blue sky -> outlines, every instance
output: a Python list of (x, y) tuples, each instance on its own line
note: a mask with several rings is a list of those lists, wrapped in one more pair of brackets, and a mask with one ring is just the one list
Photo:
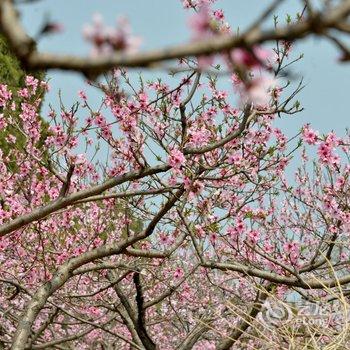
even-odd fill
[[(38, 45), (41, 50), (60, 53), (88, 54), (89, 46), (82, 37), (81, 31), (84, 24), (91, 22), (92, 15), (97, 12), (102, 14), (107, 24), (113, 25), (117, 16), (122, 15), (129, 17), (134, 33), (142, 37), (143, 41), (142, 49), (147, 49), (176, 44), (189, 40), (190, 34), (187, 25), (188, 12), (182, 9), (180, 0), (130, 0), (126, 1), (118, 0), (44, 0), (21, 6), (22, 22), (31, 35), (36, 33), (47, 13), (53, 20), (63, 23), (66, 30), (60, 34), (42, 39)], [(338, 51), (329, 43), (316, 37), (305, 40), (295, 48), (295, 54), (304, 53), (304, 58), (301, 62), (294, 66), (295, 72), (299, 77), (303, 76), (307, 87), (298, 97), (305, 109), (300, 115), (286, 118), (282, 122), (281, 127), (290, 135), (299, 130), (302, 124), (309, 123), (322, 132), (333, 130), (342, 135), (349, 123), (348, 93), (350, 89), (350, 65), (337, 63)], [(218, 0), (213, 8), (221, 8), (225, 11), (226, 19), (234, 29), (247, 27), (271, 1), (264, 0)], [(61, 89), (64, 103), (71, 104), (77, 97), (77, 91), (85, 87), (84, 78), (77, 74), (50, 71), (48, 75), (51, 79), (52, 89), (46, 99), (46, 104), (51, 103), (54, 107), (58, 107), (58, 89)], [(294, 15), (300, 10), (301, 1), (293, 0), (287, 0), (277, 12), (282, 23), (287, 13)], [(100, 96), (95, 92), (90, 92), (89, 97), (98, 103)], [(159, 72), (155, 71), (148, 76), (157, 76)], [(266, 25), (272, 25), (272, 20), (267, 20)]]

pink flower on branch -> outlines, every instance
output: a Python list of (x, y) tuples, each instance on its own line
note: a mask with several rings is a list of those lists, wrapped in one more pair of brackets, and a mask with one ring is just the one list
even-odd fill
[(198, 12), (191, 17), (189, 21), (189, 25), (192, 30), (194, 39), (199, 39), (213, 35), (212, 19), (210, 14), (210, 10), (208, 5), (204, 5), (199, 8)]
[(272, 97), (273, 90), (277, 85), (277, 80), (270, 76), (261, 76), (259, 77), (253, 78), (250, 82), (236, 86), (241, 98), (241, 104), (251, 103), (255, 106), (266, 107), (269, 103)]
[(302, 132), (302, 137), (304, 141), (310, 145), (315, 145), (318, 140), (318, 132), (313, 130), (309, 125), (305, 125)]
[(0, 85), (0, 107), (4, 107), (5, 106), (7, 101), (11, 100), (12, 96), (12, 92), (9, 90), (7, 85), (1, 84)]
[(173, 148), (170, 152), (168, 159), (168, 164), (173, 168), (177, 170), (178, 170), (186, 163), (186, 159), (183, 153), (177, 148)]
[(115, 27), (108, 27), (104, 25), (102, 16), (99, 14), (94, 14), (92, 25), (86, 25), (83, 29), (83, 34), (86, 40), (92, 43), (94, 46), (93, 54), (97, 55), (102, 54), (112, 54), (117, 51), (134, 52), (138, 49), (141, 43), (141, 38), (132, 35), (131, 29), (128, 20), (124, 17), (119, 17)]
[(327, 142), (322, 142), (319, 146), (317, 151), (319, 158), (320, 159), (322, 163), (327, 164), (333, 166), (337, 166), (340, 162), (340, 156), (335, 153), (334, 152), (335, 149), (332, 144), (331, 144), (326, 141)]
[(174, 278), (179, 279), (183, 277), (184, 275), (183, 269), (179, 268), (176, 268), (175, 272), (174, 273)]
[(253, 244), (256, 244), (258, 242), (260, 235), (259, 231), (255, 230), (252, 230), (248, 232), (247, 237), (249, 242)]
[(3, 114), (0, 114), (0, 132), (3, 128), (4, 130), (7, 126), (8, 125), (6, 119)]
[(223, 21), (225, 18), (224, 13), (222, 9), (217, 9), (219, 10), (214, 10), (213, 12), (213, 16), (216, 17), (214, 18), (220, 21)]
[[(192, 32), (192, 38), (194, 41), (201, 40), (212, 37), (216, 35), (225, 34), (229, 34), (230, 28), (228, 24), (223, 22), (224, 20), (224, 14), (222, 10), (210, 11), (210, 4), (214, 1), (200, 1), (194, 5), (192, 1), (191, 5), (188, 1), (186, 7), (192, 7), (197, 8), (197, 12), (189, 18), (189, 26)], [(202, 55), (198, 57), (198, 64), (199, 68), (204, 69), (214, 63), (214, 55)]]
[(244, 48), (233, 49), (231, 53), (231, 57), (233, 61), (236, 65), (245, 67), (246, 69), (257, 68), (265, 68), (268, 62), (268, 59), (272, 57), (272, 52), (263, 48), (259, 46), (256, 46), (250, 51)]

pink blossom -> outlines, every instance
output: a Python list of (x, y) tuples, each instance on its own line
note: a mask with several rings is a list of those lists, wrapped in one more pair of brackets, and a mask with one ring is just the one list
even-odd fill
[(214, 245), (216, 242), (218, 237), (216, 233), (212, 232), (209, 234), (209, 241)]
[[(1, 237), (0, 240), (0, 253), (6, 249), (10, 244), (7, 238), (5, 237)], [(2, 217), (1, 213), (2, 209), (0, 209), (0, 222), (2, 222)]]
[(175, 272), (174, 273), (174, 277), (177, 279), (179, 279), (183, 277), (184, 275), (183, 269), (179, 268), (176, 268)]
[(235, 226), (238, 233), (241, 234), (243, 233), (246, 227), (246, 225), (245, 225), (243, 220), (242, 219), (238, 219), (237, 221), (236, 219), (236, 226)]
[(161, 244), (164, 244), (165, 245), (169, 243), (169, 238), (167, 233), (163, 232), (161, 232), (159, 236)]
[(87, 96), (85, 92), (83, 90), (79, 90), (78, 92), (78, 96), (83, 100), (85, 101), (87, 100)]
[(323, 206), (327, 213), (332, 217), (337, 219), (338, 218), (339, 218), (341, 211), (339, 207), (339, 205), (335, 199), (335, 198), (330, 197), (332, 196), (325, 195), (323, 199)]
[(193, 4), (193, 0), (182, 0), (182, 2), (183, 8), (188, 9), (193, 7), (194, 6)]
[(217, 20), (222, 21), (223, 21), (225, 17), (224, 18), (224, 13), (222, 9), (217, 9), (219, 10), (214, 10), (213, 13), (213, 15)]
[(337, 135), (333, 132), (331, 132), (327, 134), (325, 142), (331, 147), (338, 147), (340, 145), (341, 141), (341, 139), (337, 137)]
[(290, 260), (293, 264), (297, 263), (300, 253), (300, 244), (296, 242), (286, 242), (283, 247), (284, 251), (288, 256)]
[(223, 100), (227, 98), (228, 96), (228, 92), (226, 91), (219, 91), (215, 90), (213, 93), (213, 96), (219, 100)]
[(6, 119), (5, 119), (3, 114), (0, 114), (0, 130), (5, 129), (8, 124), (7, 125)]
[(70, 157), (70, 161), (76, 165), (81, 165), (86, 163), (87, 162), (86, 155), (81, 153), (82, 154), (73, 155)]
[(27, 88), (22, 88), (24, 89), (20, 89), (18, 92), (18, 95), (23, 98), (29, 98), (30, 96), (30, 94)]
[(283, 247), (285, 252), (288, 254), (289, 254), (296, 251), (298, 246), (296, 242), (288, 242), (286, 243), (285, 243)]
[(210, 133), (207, 129), (203, 127), (199, 129), (197, 129), (194, 127), (188, 131), (188, 135), (189, 139), (188, 142), (190, 146), (198, 147), (202, 146), (207, 143), (210, 139), (211, 134)]
[(258, 242), (260, 235), (260, 233), (256, 230), (253, 230), (249, 231), (247, 236), (249, 241), (254, 244), (256, 244)]
[(12, 98), (12, 92), (8, 90), (8, 89), (7, 85), (1, 84), (0, 85), (0, 107), (3, 106), (5, 106), (6, 102)]
[(309, 125), (305, 125), (302, 132), (302, 136), (305, 142), (306, 142), (310, 145), (315, 145), (318, 140), (318, 132), (310, 128)]
[(213, 34), (213, 31), (211, 25), (211, 18), (210, 14), (209, 7), (208, 5), (202, 5), (199, 9), (197, 13), (192, 16), (189, 21), (190, 28), (192, 29), (193, 33), (193, 38), (195, 39), (199, 39), (214, 35)]
[(283, 91), (283, 89), (281, 87), (277, 86), (272, 90), (272, 95), (275, 100), (278, 100), (280, 97)]
[(237, 166), (239, 166), (241, 161), (242, 161), (242, 156), (240, 152), (236, 152), (232, 154), (227, 158), (227, 160), (229, 164), (233, 164)]
[(231, 56), (233, 61), (236, 65), (244, 66), (247, 68), (259, 68), (264, 66), (269, 58), (271, 58), (272, 54), (269, 50), (266, 50), (258, 46), (253, 48), (252, 53), (243, 48), (239, 48), (235, 49), (231, 52)]
[(29, 88), (32, 92), (32, 94), (35, 94), (40, 81), (32, 76), (27, 76), (25, 79), (25, 83), (28, 89)]
[(288, 54), (289, 55), (291, 51), (293, 46), (292, 47), (292, 42), (290, 41), (284, 40), (283, 39), (282, 44), (284, 48), (285, 54), (288, 58)]
[(186, 163), (186, 159), (184, 155), (179, 149), (175, 148), (173, 148), (170, 152), (170, 154), (168, 158), (168, 163), (171, 167), (175, 169), (179, 169)]
[(144, 109), (147, 107), (148, 103), (149, 103), (147, 94), (144, 92), (140, 92), (142, 93), (139, 93), (138, 97), (140, 105), (141, 108)]
[(115, 27), (106, 27), (103, 22), (103, 17), (99, 14), (95, 14), (93, 17), (93, 25), (86, 25), (83, 30), (84, 37), (94, 45), (94, 49), (93, 53), (96, 55), (105, 54), (111, 54), (116, 51), (135, 52), (138, 48), (141, 42), (140, 38), (132, 35), (128, 20), (124, 17), (119, 17)]
[(277, 81), (272, 77), (266, 76), (262, 76), (253, 79), (247, 86), (242, 84), (239, 88), (242, 103), (251, 103), (256, 106), (266, 106), (270, 102), (271, 98), (271, 92), (273, 88), (277, 85)]
[(193, 181), (188, 177), (186, 176), (184, 179), (184, 185), (185, 189), (189, 191), (189, 199), (191, 199), (198, 195), (202, 192), (204, 188), (204, 184), (200, 181), (197, 180)]
[(46, 91), (50, 91), (50, 86), (47, 82), (43, 81), (41, 81), (40, 84), (41, 88), (42, 88)]
[(205, 236), (205, 232), (204, 228), (200, 225), (196, 224), (198, 225), (195, 225), (195, 229), (196, 235), (200, 238), (204, 238)]
[(238, 75), (234, 73), (234, 74), (231, 75), (231, 81), (234, 86), (238, 86), (243, 83), (242, 82), (242, 81)]
[(106, 126), (107, 123), (105, 117), (103, 115), (99, 114), (98, 113), (95, 117), (95, 124), (98, 126), (102, 127)]
[(338, 190), (338, 191), (343, 189), (345, 184), (345, 180), (344, 176), (339, 176), (336, 181), (335, 185), (335, 189)]
[(116, 51), (122, 50), (127, 52), (132, 53), (137, 51), (141, 43), (141, 38), (131, 35), (131, 28), (128, 20), (124, 17), (119, 17), (117, 20), (117, 26), (114, 28), (107, 28), (107, 43)]
[(332, 148), (328, 143), (324, 142), (322, 142), (319, 146), (317, 152), (321, 161), (325, 163), (330, 163), (332, 158)]
[(99, 317), (101, 314), (101, 310), (98, 308), (94, 306), (91, 306), (86, 310), (88, 314), (92, 316), (94, 318)]

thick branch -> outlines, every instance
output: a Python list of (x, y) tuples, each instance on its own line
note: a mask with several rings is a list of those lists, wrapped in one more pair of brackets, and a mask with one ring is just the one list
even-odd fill
[(254, 320), (261, 310), (263, 305), (269, 294), (268, 291), (259, 291), (253, 304), (250, 310), (245, 317), (237, 324), (228, 337), (223, 340), (217, 345), (216, 350), (229, 350), (232, 346), (249, 327), (251, 324), (252, 320)]
[(337, 286), (346, 284), (350, 282), (350, 275), (345, 276), (337, 278), (337, 277), (326, 279), (321, 279), (317, 277), (310, 277), (301, 281), (300, 279), (277, 274), (273, 272), (261, 270), (256, 268), (239, 264), (207, 262), (206, 262), (201, 264), (202, 266), (213, 269), (218, 269), (224, 271), (233, 271), (241, 273), (247, 276), (256, 277), (261, 278), (272, 283), (280, 284), (290, 286), (297, 287), (305, 289), (319, 289), (332, 288)]
[(205, 332), (211, 328), (207, 325), (211, 322), (208, 320), (204, 319), (199, 322), (187, 336), (179, 347), (175, 348), (178, 350), (191, 350)]
[(136, 295), (137, 317), (137, 330), (140, 338), (142, 342), (147, 350), (155, 350), (156, 346), (154, 342), (149, 335), (146, 329), (145, 321), (144, 298), (140, 278), (140, 274), (138, 271), (134, 273), (133, 279), (136, 291)]
[(1, 0), (0, 5), (0, 28), (7, 38), (15, 53), (27, 68), (40, 70), (55, 69), (78, 71), (88, 75), (97, 75), (116, 67), (148, 67), (163, 61), (193, 56), (205, 55), (227, 51), (234, 48), (241, 47), (251, 48), (255, 45), (270, 41), (283, 40), (291, 41), (304, 38), (312, 34), (321, 35), (329, 29), (339, 27), (350, 12), (350, 0), (343, 1), (324, 16), (320, 13), (316, 13), (302, 21), (279, 28), (261, 31), (257, 26), (253, 26), (250, 30), (240, 35), (225, 35), (177, 46), (135, 54), (125, 54), (121, 53), (106, 57), (86, 58), (69, 55), (61, 55), (46, 53), (40, 53), (33, 50), (33, 42), (24, 31), (19, 21), (11, 0)]
[(109, 189), (125, 182), (135, 180), (158, 173), (167, 171), (171, 167), (167, 165), (163, 165), (137, 171), (132, 171), (126, 174), (112, 178), (103, 183), (75, 193), (65, 197), (61, 197), (54, 201), (42, 207), (37, 208), (27, 214), (23, 215), (0, 227), (0, 236), (3, 236), (16, 230), (30, 223), (44, 218), (48, 215), (73, 204), (80, 200), (99, 194)]

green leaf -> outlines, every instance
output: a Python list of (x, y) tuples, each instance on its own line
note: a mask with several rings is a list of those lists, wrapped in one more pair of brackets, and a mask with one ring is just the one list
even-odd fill
[(253, 213), (250, 211), (245, 214), (245, 218), (252, 219), (253, 217)]
[(103, 231), (103, 232), (99, 234), (100, 239), (104, 241), (106, 241), (108, 237), (107, 231)]
[(275, 149), (275, 147), (271, 147), (269, 148), (267, 153), (271, 156), (273, 156)]

